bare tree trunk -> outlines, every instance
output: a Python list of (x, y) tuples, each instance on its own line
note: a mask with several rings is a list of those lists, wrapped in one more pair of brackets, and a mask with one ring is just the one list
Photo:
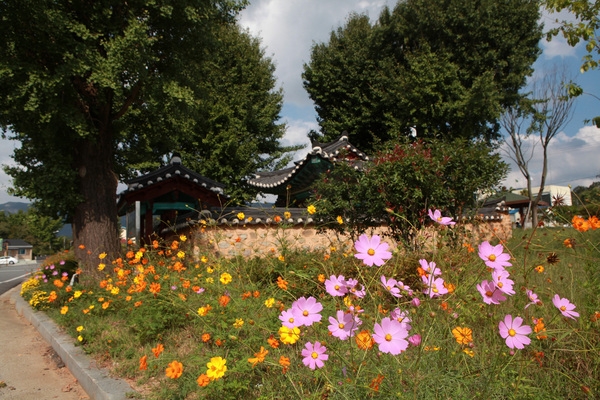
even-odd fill
[(84, 199), (76, 208), (73, 220), (73, 233), (75, 250), (83, 273), (82, 280), (98, 278), (99, 274), (97, 268), (99, 261), (98, 254), (105, 252), (111, 256), (116, 256), (120, 252), (119, 239), (120, 225), (117, 218), (116, 196), (117, 180), (112, 168), (112, 162), (113, 152), (108, 134), (101, 134), (96, 142), (93, 138), (85, 139), (78, 147), (79, 172), (81, 189)]

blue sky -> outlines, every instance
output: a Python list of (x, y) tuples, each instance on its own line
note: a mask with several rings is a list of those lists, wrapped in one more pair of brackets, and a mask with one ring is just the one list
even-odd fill
[[(240, 21), (253, 35), (261, 37), (265, 53), (275, 61), (278, 84), (284, 91), (284, 104), (281, 117), (288, 127), (283, 144), (309, 144), (306, 134), (312, 129), (318, 130), (313, 104), (302, 86), (301, 75), (304, 63), (310, 62), (310, 50), (313, 43), (326, 42), (332, 30), (344, 24), (350, 12), (366, 13), (374, 22), (385, 5), (392, 7), (396, 4), (395, 0), (253, 0), (248, 8), (242, 12)], [(550, 167), (547, 184), (589, 186), (600, 173), (600, 130), (582, 121), (600, 114), (600, 100), (588, 95), (584, 95), (576, 100), (576, 108), (571, 122), (555, 139), (550, 147)], [(585, 53), (583, 46), (571, 47), (561, 38), (557, 38), (549, 43), (541, 42), (543, 52), (534, 66), (536, 70), (533, 79), (557, 64), (564, 63), (585, 91), (600, 97), (600, 70), (590, 71), (584, 74), (579, 73), (581, 58)], [(0, 164), (11, 164), (10, 154), (18, 143), (0, 139)], [(6, 189), (10, 184), (9, 177), (0, 171), (0, 203), (23, 200), (6, 195)], [(525, 182), (514, 167), (503, 184), (509, 187), (523, 187)], [(539, 182), (539, 172), (541, 168), (541, 160), (535, 153), (529, 165), (533, 175), (533, 182)], [(544, 15), (542, 19), (547, 27), (552, 26), (555, 16)], [(307, 150), (297, 152), (295, 159), (302, 158)], [(561, 20), (569, 15), (559, 15)]]

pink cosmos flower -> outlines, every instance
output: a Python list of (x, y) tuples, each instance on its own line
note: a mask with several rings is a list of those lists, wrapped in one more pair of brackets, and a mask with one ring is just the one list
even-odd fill
[(404, 351), (408, 346), (408, 341), (404, 339), (408, 336), (408, 331), (404, 329), (401, 323), (386, 317), (381, 320), (381, 323), (376, 323), (374, 326), (373, 340), (379, 345), (379, 350), (383, 353), (389, 353), (393, 355), (397, 355)]
[(308, 298), (302, 297), (296, 300), (292, 305), (292, 311), (297, 327), (304, 326), (311, 326), (315, 322), (319, 322), (322, 317), (319, 313), (322, 311), (323, 307), (321, 303), (317, 302), (315, 298), (311, 296)]
[(414, 295), (413, 294), (413, 291), (409, 286), (405, 284), (401, 281), (397, 281), (396, 286), (400, 289), (405, 292), (410, 296)]
[(393, 296), (399, 298), (403, 296), (400, 293), (400, 289), (396, 286), (397, 282), (395, 279), (391, 278), (387, 279), (383, 274), (380, 279), (383, 287)]
[(420, 299), (416, 297), (414, 297), (411, 301), (411, 305), (415, 307), (419, 307), (421, 303)]
[(435, 210), (433, 213), (431, 209), (429, 209), (428, 212), (430, 218), (435, 222), (441, 225), (455, 225), (456, 223), (449, 217), (442, 217), (441, 212), (440, 210)]
[(409, 316), (409, 312), (407, 311), (403, 311), (399, 308), (395, 308), (390, 314), (390, 318), (396, 320), (401, 323), (401, 324), (406, 331), (410, 331), (411, 329), (411, 324), (410, 326), (411, 319)]
[(504, 293), (508, 295), (513, 295), (516, 293), (513, 289), (514, 281), (508, 278), (510, 274), (504, 269), (496, 269), (492, 271), (492, 277), (495, 284), (498, 289)]
[(372, 236), (370, 239), (363, 233), (355, 243), (355, 247), (358, 252), (355, 257), (362, 260), (368, 266), (372, 266), (374, 265), (381, 266), (389, 259), (393, 256), (388, 250), (389, 246), (386, 242), (381, 242), (380, 236), (376, 235)]
[(364, 284), (363, 286), (362, 284), (360, 289), (356, 288), (358, 287), (358, 280), (352, 278), (347, 280), (346, 281), (346, 285), (349, 293), (357, 297), (358, 298), (363, 298), (366, 294), (366, 290)]
[(493, 281), (484, 280), (479, 284), (477, 286), (478, 291), (479, 291), (483, 298), (483, 301), (487, 304), (499, 304), (507, 299), (506, 298), (501, 290), (498, 289)]
[(346, 313), (342, 310), (338, 310), (336, 314), (337, 318), (329, 317), (330, 324), (328, 327), (329, 332), (331, 332), (332, 336), (339, 338), (341, 340), (345, 340), (350, 337), (354, 336), (355, 332), (358, 328), (361, 322), (360, 320), (350, 313)]
[(288, 328), (293, 329), (293, 328), (298, 326), (296, 322), (296, 319), (293, 312), (291, 308), (290, 309), (282, 311), (279, 317), (279, 318), (282, 322), (282, 325), (287, 327)]
[(313, 370), (317, 368), (322, 368), (324, 365), (324, 361), (328, 360), (328, 356), (326, 353), (327, 348), (320, 343), (317, 340), (314, 344), (307, 342), (304, 348), (301, 353), (303, 357), (303, 364)]
[(414, 346), (418, 346), (420, 345), (422, 340), (421, 335), (417, 334), (411, 336), (407, 339), (410, 344)]
[(503, 269), (507, 266), (511, 266), (513, 265), (507, 261), (511, 258), (509, 254), (503, 252), (503, 247), (501, 243), (495, 246), (493, 246), (487, 241), (485, 241), (479, 245), (479, 256), (485, 263), (489, 268), (498, 269)]
[(577, 307), (566, 298), (562, 298), (556, 293), (552, 300), (555, 307), (559, 309), (563, 316), (568, 317), (574, 319), (580, 316), (578, 312), (572, 311)]
[(335, 275), (331, 275), (325, 282), (325, 286), (327, 293), (333, 296), (344, 296), (348, 292), (347, 283), (344, 276), (340, 275), (336, 277)]
[(503, 322), (502, 320), (499, 324), (499, 332), (502, 338), (504, 338), (507, 346), (512, 349), (516, 348), (519, 349), (523, 349), (525, 345), (529, 345), (531, 341), (529, 337), (525, 336), (532, 332), (531, 326), (526, 325), (522, 325), (523, 321), (522, 317), (516, 317), (514, 318), (510, 315), (506, 315)]
[(541, 305), (542, 303), (539, 299), (537, 294), (536, 294), (531, 290), (527, 289), (526, 292), (526, 294), (528, 298), (530, 301), (525, 307), (525, 309), (534, 304)]
[(437, 267), (435, 262), (429, 262), (428, 263), (426, 259), (420, 259), (419, 262), (421, 267), (427, 274), (431, 274), (435, 276), (437, 276), (441, 275), (441, 270)]
[(444, 281), (441, 277), (436, 278), (432, 275), (428, 277), (422, 276), (423, 281), (427, 287), (422, 291), (428, 295), (432, 298), (440, 296), (448, 293), (448, 289), (444, 285)]

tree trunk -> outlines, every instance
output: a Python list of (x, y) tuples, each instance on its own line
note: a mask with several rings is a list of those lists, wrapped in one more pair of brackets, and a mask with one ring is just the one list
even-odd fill
[(94, 280), (100, 276), (97, 267), (100, 261), (98, 255), (105, 252), (109, 255), (108, 259), (115, 259), (120, 252), (119, 239), (120, 224), (118, 222), (116, 202), (117, 179), (112, 169), (113, 157), (113, 150), (111, 146), (110, 134), (106, 132), (100, 132), (99, 136), (84, 139), (76, 148), (80, 181), (80, 192), (84, 199), (76, 208), (73, 218), (73, 234), (75, 251), (81, 267), (83, 280)]

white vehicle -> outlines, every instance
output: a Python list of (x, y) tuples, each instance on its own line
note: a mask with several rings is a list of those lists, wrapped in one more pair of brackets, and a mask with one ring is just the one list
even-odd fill
[(10, 264), (10, 265), (18, 263), (18, 259), (15, 258), (10, 256), (4, 256), (0, 257), (0, 265), (5, 264)]

